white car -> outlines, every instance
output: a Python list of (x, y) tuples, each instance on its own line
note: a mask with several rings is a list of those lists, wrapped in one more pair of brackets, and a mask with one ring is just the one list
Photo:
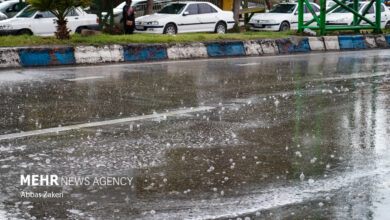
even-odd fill
[(136, 19), (136, 32), (147, 33), (173, 34), (191, 32), (205, 32), (226, 33), (228, 29), (232, 29), (234, 25), (233, 13), (229, 11), (223, 11), (213, 4), (206, 2), (175, 2), (167, 5), (155, 14), (143, 16)]
[(21, 6), (20, 8), (19, 0), (9, 0), (11, 1), (7, 1), (0, 3), (0, 20), (4, 20), (10, 18), (14, 16), (23, 9), (26, 4), (24, 2), (21, 9)]
[[(326, 24), (329, 25), (352, 25), (353, 23), (353, 14), (347, 10), (339, 6), (339, 7), (334, 10), (333, 12), (326, 16)], [(390, 11), (382, 2), (381, 7), (381, 28), (390, 28)], [(374, 4), (373, 4), (368, 11), (365, 17), (374, 22), (375, 22), (375, 9), (376, 11)], [(368, 7), (368, 2), (362, 2), (364, 3), (359, 3), (359, 13), (362, 14), (364, 10)], [(369, 24), (363, 20), (360, 24), (365, 25)], [(346, 4), (351, 8), (353, 8), (353, 3), (348, 3), (350, 4)]]
[[(53, 36), (57, 25), (55, 16), (51, 13), (47, 11), (42, 12), (34, 10), (29, 7), (27, 7), (24, 9), (14, 17), (0, 22), (0, 35), (11, 35), (9, 34), (18, 35), (28, 34), (30, 35)], [(67, 26), (71, 33), (81, 33), (82, 29), (98, 29), (98, 19), (96, 15), (88, 14), (79, 8), (70, 12), (67, 17)]]
[[(267, 13), (258, 13), (253, 16), (249, 21), (250, 29), (253, 30), (280, 31), (286, 31), (291, 29), (296, 30), (298, 29), (298, 3), (282, 3), (277, 5)], [(304, 21), (310, 21), (313, 17), (309, 10), (305, 4), (304, 13)], [(311, 6), (316, 14), (318, 15), (320, 11), (320, 7), (314, 3), (310, 3)]]

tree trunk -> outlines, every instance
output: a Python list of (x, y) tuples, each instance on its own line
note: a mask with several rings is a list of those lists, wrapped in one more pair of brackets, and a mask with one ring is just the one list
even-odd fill
[(60, 40), (70, 39), (70, 31), (67, 27), (67, 20), (65, 19), (59, 19), (55, 22), (57, 22), (57, 31), (55, 33), (56, 38)]
[(269, 11), (270, 10), (274, 7), (273, 6), (272, 1), (270, 0), (265, 0), (266, 5)]
[(154, 13), (153, 12), (153, 8), (154, 2), (153, 0), (147, 0), (146, 8), (145, 13), (145, 15), (150, 14)]
[(237, 24), (239, 21), (239, 13), (241, 4), (241, 0), (234, 0), (233, 5), (233, 12), (234, 16), (234, 20)]

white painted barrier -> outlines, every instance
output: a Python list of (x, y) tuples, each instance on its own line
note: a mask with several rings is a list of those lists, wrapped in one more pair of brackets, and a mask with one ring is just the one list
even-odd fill
[(326, 50), (340, 50), (340, 48), (339, 41), (337, 36), (324, 36), (323, 39), (324, 39), (325, 47)]
[(79, 46), (75, 47), (74, 56), (75, 54), (75, 59), (77, 64), (92, 64), (97, 63), (118, 62), (124, 62), (123, 47), (120, 45), (107, 45), (105, 46), (98, 47), (92, 46)]
[(168, 59), (175, 59), (173, 60), (180, 59), (201, 58), (207, 58), (208, 56), (207, 50), (205, 45), (202, 43), (180, 43), (169, 46), (168, 45), (167, 52)]
[(269, 40), (265, 39), (267, 40), (260, 40), (260, 42), (264, 55), (275, 55), (279, 54), (279, 50), (278, 45), (277, 45), (275, 40)]
[(244, 41), (243, 43), (246, 54), (247, 55), (255, 55), (253, 56), (259, 55), (263, 55), (263, 50), (259, 41), (257, 40), (247, 40), (249, 41)]
[(20, 62), (20, 58), (19, 54), (18, 49), (12, 48), (0, 48), (0, 68), (6, 68), (21, 67)]
[(312, 51), (325, 51), (325, 47), (324, 40), (322, 37), (308, 37), (309, 44), (311, 52)]

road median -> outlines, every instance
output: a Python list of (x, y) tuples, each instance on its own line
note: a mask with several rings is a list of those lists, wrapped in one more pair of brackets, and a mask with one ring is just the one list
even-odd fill
[(235, 57), (240, 56), (257, 56), (302, 53), (325, 51), (337, 51), (371, 49), (381, 49), (390, 48), (390, 35), (345, 35), (341, 36), (307, 37), (299, 37), (295, 36), (276, 39), (259, 39), (237, 40), (226, 39), (217, 41), (161, 43), (146, 43), (114, 44), (94, 46), (58, 46), (8, 47), (0, 48), (0, 68), (9, 68), (32, 67), (65, 65), (88, 64), (96, 64), (130, 62), (137, 62), (186, 59), (205, 58)]

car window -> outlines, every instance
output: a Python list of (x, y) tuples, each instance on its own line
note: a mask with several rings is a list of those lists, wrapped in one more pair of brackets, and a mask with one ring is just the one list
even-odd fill
[[(371, 5), (370, 9), (368, 10), (367, 14), (374, 14), (375, 10), (374, 12), (374, 5)], [(366, 4), (363, 10), (364, 12), (368, 6), (368, 4)]]
[(183, 10), (185, 8), (186, 4), (178, 3), (171, 3), (173, 4), (169, 4), (160, 10), (158, 13), (163, 14), (180, 14)]
[(55, 17), (52, 13), (48, 11), (43, 11), (45, 12), (40, 12), (38, 13), (42, 15), (42, 18), (54, 18)]
[(335, 5), (336, 3), (332, 1), (328, 3), (328, 6), (329, 8)]
[(213, 13), (217, 12), (216, 10), (209, 5), (205, 3), (201, 3), (203, 4), (198, 4), (199, 15), (200, 14)]
[[(336, 8), (332, 13), (350, 13), (349, 11), (345, 9), (340, 6)], [(348, 7), (352, 9), (353, 9), (353, 3), (351, 3), (347, 4)], [(362, 4), (359, 4), (359, 10), (362, 6)]]
[(276, 5), (273, 9), (271, 9), (269, 13), (292, 13), (294, 10), (296, 6), (296, 4), (280, 4)]
[(198, 10), (198, 4), (190, 4), (187, 9), (186, 12), (189, 12), (190, 15), (198, 14), (199, 13)]
[(68, 15), (69, 17), (74, 16), (79, 16), (79, 14), (75, 11), (77, 10), (71, 10), (69, 14)]
[(31, 8), (26, 8), (23, 12), (18, 15), (18, 17), (24, 18), (28, 18), (33, 16), (36, 12), (37, 11)]
[(312, 4), (310, 4), (314, 11), (315, 12), (319, 12), (320, 10), (316, 5)]
[(382, 4), (381, 7), (381, 12), (385, 12), (385, 8)]

